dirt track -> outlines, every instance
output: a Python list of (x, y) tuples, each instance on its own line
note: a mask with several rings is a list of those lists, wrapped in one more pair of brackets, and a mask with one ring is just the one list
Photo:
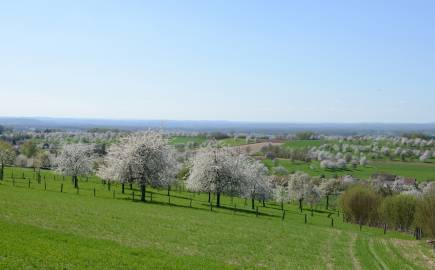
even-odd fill
[(270, 144), (273, 145), (280, 145), (283, 143), (273, 142), (263, 142), (259, 143), (248, 144), (244, 145), (236, 146), (233, 147), (249, 154), (253, 154), (260, 151), (263, 146), (266, 146)]

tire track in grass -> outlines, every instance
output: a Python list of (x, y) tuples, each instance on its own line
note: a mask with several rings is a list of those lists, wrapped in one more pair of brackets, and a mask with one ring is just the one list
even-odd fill
[[(392, 250), (396, 249), (395, 246), (400, 247), (400, 251), (401, 250), (405, 251), (403, 252), (396, 251), (402, 256), (406, 258), (415, 264), (416, 269), (435, 269), (435, 256), (428, 256), (422, 251), (423, 247), (419, 247), (419, 242), (415, 241), (394, 239), (392, 243), (393, 243)], [(429, 251), (434, 253), (433, 251), (428, 249)]]
[(392, 269), (409, 269), (413, 270), (414, 266), (408, 262), (405, 258), (398, 253), (393, 251), (391, 247), (390, 242), (386, 239), (378, 239), (373, 241), (373, 245), (375, 253), (377, 254), (379, 258), (383, 258), (382, 259), (387, 266), (388, 267)]
[(350, 239), (348, 247), (348, 252), (352, 261), (353, 269), (360, 270), (362, 269), (360, 263), (355, 255), (354, 247), (356, 242), (357, 237), (356, 234), (350, 233), (349, 236)]
[(351, 269), (355, 269), (353, 261), (348, 258), (351, 258), (351, 252), (349, 248), (350, 234), (341, 230), (337, 229), (331, 229), (333, 233), (333, 236), (330, 255), (333, 265), (332, 269), (342, 269), (346, 270)]
[(384, 249), (388, 256), (393, 259), (396, 263), (398, 263), (405, 268), (408, 269), (414, 270), (415, 269), (420, 269), (420, 267), (418, 267), (413, 264), (394, 247), (394, 243), (388, 240), (384, 239), (382, 242), (385, 248)]
[(359, 260), (362, 269), (380, 269), (380, 267), (373, 258), (373, 256), (370, 252), (369, 250), (367, 237), (365, 237), (361, 235), (357, 235), (354, 247), (355, 249), (355, 254)]
[(324, 248), (323, 251), (324, 253), (322, 257), (321, 257), (323, 262), (326, 267), (326, 269), (330, 270), (334, 269), (334, 266), (331, 259), (332, 259), (331, 253), (332, 247), (332, 238), (333, 232), (329, 230), (325, 230), (328, 232), (328, 236), (325, 240), (323, 244)]
[(389, 268), (385, 263), (378, 255), (375, 250), (373, 244), (373, 239), (369, 239), (368, 242), (368, 249), (370, 253), (373, 257), (378, 265), (379, 265), (381, 269), (385, 270), (389, 270)]

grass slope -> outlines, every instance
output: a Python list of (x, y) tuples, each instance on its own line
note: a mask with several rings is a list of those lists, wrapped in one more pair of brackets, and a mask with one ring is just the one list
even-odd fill
[[(312, 216), (308, 213), (308, 224), (304, 224), (304, 214), (310, 212), (299, 213), (294, 205), (285, 205), (286, 210), (285, 219), (281, 221), (281, 212), (275, 203), (269, 203), (264, 207), (259, 206), (260, 216), (256, 217), (249, 204), (241, 199), (223, 198), (224, 207), (210, 211), (206, 194), (192, 194), (181, 191), (172, 191), (171, 204), (165, 190), (148, 189), (147, 203), (132, 201), (132, 192), (138, 191), (126, 189), (125, 194), (121, 194), (119, 185), (112, 185), (110, 190), (96, 178), (81, 179), (79, 194), (74, 190), (69, 179), (64, 179), (44, 170), (41, 184), (36, 183), (31, 170), (14, 168), (15, 184), (11, 178), (12, 170), (7, 168), (7, 179), (0, 184), (0, 269), (204, 269), (237, 269), (241, 268), (272, 269), (378, 269), (385, 267), (392, 269), (408, 268), (413, 269), (430, 269), (435, 259), (434, 253), (422, 242), (413, 241), (408, 235), (392, 232), (383, 235), (381, 229), (364, 227), (361, 233), (357, 226), (341, 222), (341, 218), (336, 211), (327, 212), (320, 208)], [(332, 213), (335, 225), (332, 229), (327, 213)], [(64, 188), (60, 194), (60, 187), (63, 182)], [(95, 188), (97, 197), (92, 196)]]

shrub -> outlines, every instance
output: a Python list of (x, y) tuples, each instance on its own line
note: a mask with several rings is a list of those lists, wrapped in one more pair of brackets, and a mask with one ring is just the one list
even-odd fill
[(421, 199), (417, 201), (415, 218), (415, 222), (416, 226), (422, 229), (424, 235), (428, 237), (435, 237), (435, 189), (432, 189), (424, 195)]
[(356, 185), (349, 188), (341, 195), (340, 202), (342, 208), (348, 220), (357, 223), (362, 224), (377, 225), (379, 222), (379, 208), (382, 202), (382, 198), (372, 187), (365, 185)]
[(385, 222), (389, 225), (397, 229), (406, 230), (410, 228), (414, 221), (415, 214), (417, 201), (415, 197), (408, 195), (393, 195), (395, 196), (390, 196), (385, 199), (382, 204), (381, 211), (382, 217)]

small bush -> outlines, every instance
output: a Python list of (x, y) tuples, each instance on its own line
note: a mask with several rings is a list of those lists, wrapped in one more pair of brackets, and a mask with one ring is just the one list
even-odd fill
[(414, 222), (414, 218), (416, 209), (417, 200), (415, 197), (408, 195), (397, 195), (393, 196), (390, 196), (384, 199), (381, 209), (381, 214), (383, 219), (386, 223), (394, 228), (404, 230), (408, 230)]
[(431, 191), (424, 195), (421, 199), (417, 201), (415, 218), (415, 222), (416, 226), (422, 229), (424, 236), (429, 237), (435, 237), (435, 189), (432, 189)]
[(342, 208), (348, 220), (355, 223), (364, 224), (375, 225), (379, 224), (379, 208), (382, 202), (382, 198), (372, 187), (365, 185), (356, 185), (349, 188), (341, 195), (340, 202)]

